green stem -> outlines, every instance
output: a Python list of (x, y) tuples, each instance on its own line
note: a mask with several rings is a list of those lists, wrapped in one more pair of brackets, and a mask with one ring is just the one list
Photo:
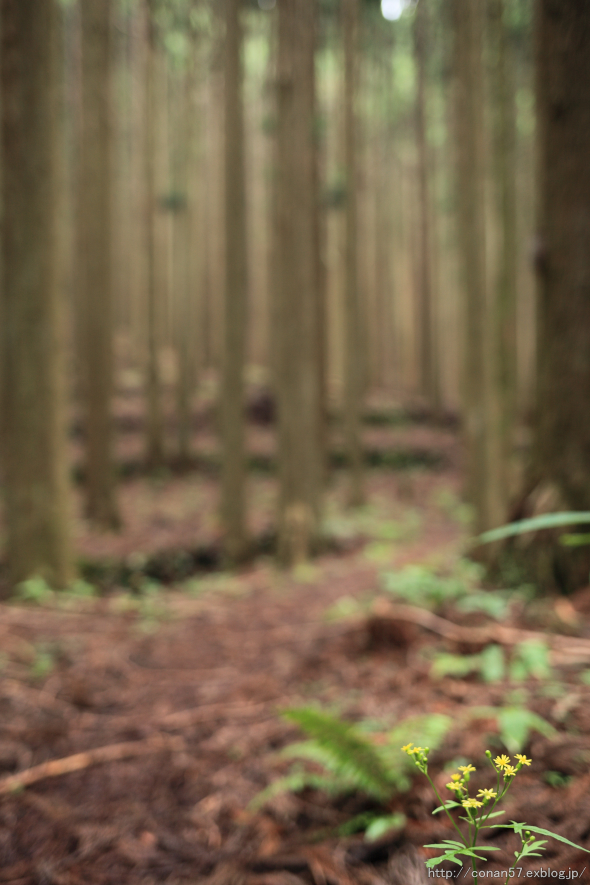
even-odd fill
[(424, 772), (439, 802), (443, 808), (449, 819), (457, 831), (459, 835), (461, 840), (466, 847), (470, 847), (465, 840), (465, 838), (459, 827), (455, 821), (446, 807), (446, 805), (441, 798), (432, 780), (426, 771)]

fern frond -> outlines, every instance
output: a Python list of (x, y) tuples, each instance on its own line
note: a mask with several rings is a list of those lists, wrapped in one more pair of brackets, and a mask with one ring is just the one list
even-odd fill
[(331, 776), (322, 775), (304, 770), (295, 770), (280, 778), (256, 795), (249, 805), (250, 810), (257, 810), (277, 795), (286, 792), (298, 793), (306, 789), (314, 789), (324, 792), (329, 795), (339, 795), (343, 792), (342, 785)]
[(312, 741), (300, 745), (301, 755), (324, 766), (328, 770), (341, 782), (348, 784), (348, 788), (362, 790), (375, 799), (382, 801), (387, 799), (395, 789), (395, 779), (378, 752), (375, 746), (358, 731), (353, 724), (345, 722), (329, 714), (311, 707), (287, 710), (283, 713), (283, 717), (296, 724), (311, 737)]

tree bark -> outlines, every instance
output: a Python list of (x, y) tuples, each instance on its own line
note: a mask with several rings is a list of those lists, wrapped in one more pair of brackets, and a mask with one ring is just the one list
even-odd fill
[(477, 534), (489, 528), (488, 494), (486, 416), (486, 297), (484, 182), (482, 31), (481, 0), (454, 0), (455, 63), (456, 67), (455, 119), (455, 140), (457, 164), (457, 220), (464, 309), (463, 423), (466, 453), (466, 498), (475, 510), (475, 530)]
[(146, 293), (147, 352), (146, 357), (146, 463), (151, 470), (162, 468), (164, 460), (163, 421), (161, 395), (161, 383), (159, 367), (159, 334), (158, 281), (156, 258), (156, 228), (157, 200), (156, 168), (157, 116), (156, 81), (157, 55), (155, 25), (151, 0), (146, 0), (147, 38), (145, 132), (145, 213)]
[(505, 22), (506, 0), (489, 0), (488, 16), (491, 56), (491, 97), (493, 130), (492, 155), (496, 226), (498, 233), (491, 333), (493, 337), (492, 354), (492, 427), (497, 453), (497, 462), (493, 477), (497, 515), (493, 520), (498, 523), (507, 519), (511, 490), (511, 474), (516, 416), (516, 383), (517, 379), (516, 328), (517, 256), (516, 203), (516, 166), (515, 147), (516, 131), (513, 72)]
[(357, 135), (357, 120), (355, 106), (357, 83), (359, 11), (359, 0), (343, 0), (344, 80), (344, 163), (346, 180), (345, 261), (344, 302), (345, 324), (345, 401), (344, 414), (345, 444), (349, 466), (349, 483), (348, 502), (354, 508), (364, 503), (363, 458), (361, 436), (361, 413), (364, 378), (363, 338), (359, 300), (359, 279), (357, 249)]
[(279, 404), (279, 557), (285, 565), (292, 565), (308, 557), (317, 530), (319, 511), (320, 475), (318, 448), (319, 383), (317, 335), (317, 255), (313, 244), (315, 207), (314, 138), (314, 78), (315, 5), (307, 0), (280, 0), (278, 27), (278, 82), (276, 267), (278, 340), (277, 357), (277, 385)]
[(245, 554), (246, 540), (245, 511), (245, 449), (244, 380), (248, 286), (247, 263), (243, 99), (242, 45), (241, 0), (226, 0), (225, 139), (225, 232), (226, 264), (223, 369), (221, 399), (222, 484), (221, 513), (224, 535), (225, 554), (230, 561), (238, 561)]
[(38, 574), (57, 587), (65, 587), (74, 576), (69, 531), (70, 508), (67, 475), (65, 414), (63, 216), (64, 171), (61, 166), (64, 155), (63, 128), (60, 10), (54, 0), (2, 0), (0, 63), (2, 99), (2, 188), (3, 192), (1, 323), (2, 443), (9, 581), (14, 584)]
[(439, 398), (434, 328), (433, 253), (431, 191), (431, 165), (428, 138), (427, 71), (428, 33), (428, 0), (419, 0), (416, 7), (414, 29), (414, 54), (417, 76), (416, 135), (418, 154), (419, 223), (418, 292), (420, 335), (420, 390), (430, 407), (436, 407)]
[[(186, 69), (179, 75), (179, 93), (176, 107), (175, 134), (176, 141), (174, 189), (181, 199), (174, 217), (173, 242), (174, 255), (173, 276), (175, 319), (175, 342), (178, 365), (178, 372), (176, 388), (177, 454), (180, 465), (190, 464), (191, 451), (193, 394), (195, 389), (197, 336), (195, 301), (195, 278), (192, 272), (194, 265), (190, 254), (198, 245), (191, 240), (195, 235), (195, 193), (193, 167), (198, 161), (195, 154), (196, 109), (194, 99), (196, 88), (196, 63), (188, 60)], [(197, 52), (196, 41), (192, 41), (193, 52)]]
[(86, 509), (88, 517), (103, 529), (119, 528), (120, 519), (115, 496), (115, 478), (112, 454), (113, 332), (113, 303), (112, 180), (112, 145), (111, 30), (111, 0), (81, 0), (82, 53), (82, 127), (78, 225), (80, 234), (79, 259), (80, 263), (81, 359), (84, 396), (86, 440)]
[[(539, 170), (539, 196), (536, 259), (538, 291), (538, 387), (535, 449), (538, 484), (545, 493), (551, 490), (556, 508), (576, 510), (590, 510), (590, 419), (585, 407), (590, 397), (590, 199), (590, 6), (582, 0), (537, 0), (537, 87)], [(561, 549), (556, 539), (555, 545), (537, 544), (537, 564), (545, 563), (547, 576), (569, 590), (587, 582), (590, 557), (587, 547)]]

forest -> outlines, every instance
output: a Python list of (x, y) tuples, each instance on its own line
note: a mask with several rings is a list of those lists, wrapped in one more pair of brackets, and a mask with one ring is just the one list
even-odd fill
[(583, 402), (590, 402), (590, 6), (587, 0), (0, 0), (0, 885), (421, 885), (433, 878), (554, 878), (590, 882), (590, 427)]

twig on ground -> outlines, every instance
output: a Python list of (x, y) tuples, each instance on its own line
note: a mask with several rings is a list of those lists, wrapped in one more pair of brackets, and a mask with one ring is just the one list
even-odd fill
[(6, 777), (0, 780), (0, 795), (4, 795), (35, 783), (41, 780), (85, 769), (93, 765), (135, 757), (164, 750), (178, 750), (184, 747), (183, 739), (155, 734), (142, 741), (124, 742), (101, 747), (46, 762)]

